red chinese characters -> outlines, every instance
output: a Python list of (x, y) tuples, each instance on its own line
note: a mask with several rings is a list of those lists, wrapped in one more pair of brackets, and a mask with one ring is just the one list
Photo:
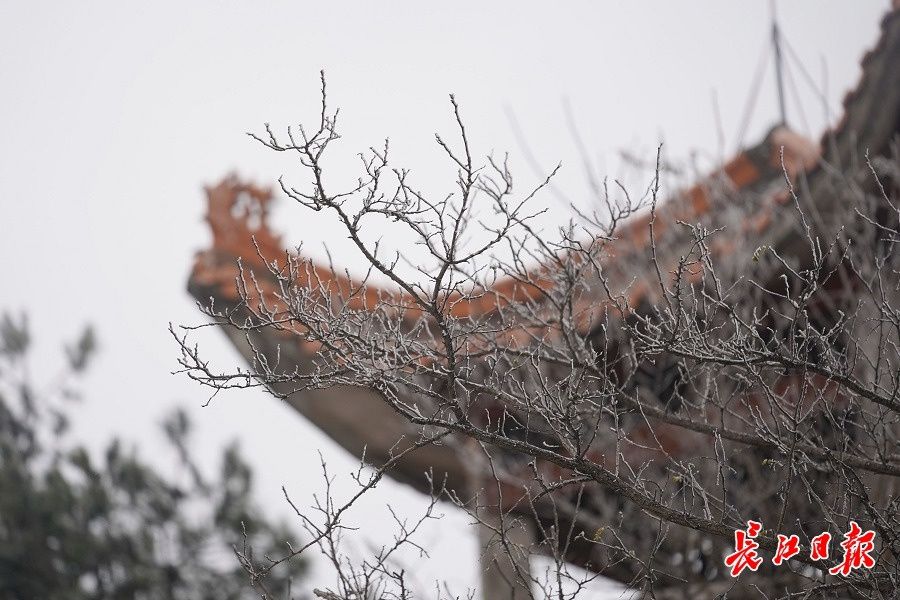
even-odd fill
[(812, 538), (811, 543), (810, 560), (821, 560), (829, 558), (829, 546), (831, 539), (831, 534), (828, 532), (824, 532)]
[(872, 530), (864, 531), (855, 521), (851, 521), (850, 531), (844, 535), (844, 541), (840, 544), (844, 551), (842, 562), (828, 570), (833, 575), (840, 574), (845, 577), (850, 574), (852, 570), (860, 567), (873, 568), (875, 561), (871, 554), (874, 549), (874, 537), (876, 533)]
[(773, 564), (779, 565), (800, 553), (799, 544), (799, 535), (794, 535), (788, 536), (777, 534), (778, 543), (775, 555), (772, 560)]
[(755, 540), (762, 528), (762, 524), (752, 520), (747, 522), (747, 530), (735, 530), (735, 552), (725, 557), (725, 565), (731, 567), (730, 573), (732, 577), (738, 577), (745, 569), (749, 569), (755, 572), (764, 561), (755, 550), (760, 546)]
[[(850, 529), (844, 536), (840, 545), (844, 552), (840, 563), (828, 569), (831, 575), (848, 576), (854, 569), (863, 568), (871, 569), (876, 563), (872, 555), (875, 549), (875, 533), (872, 529), (864, 531), (856, 521), (850, 521)], [(760, 545), (757, 539), (762, 530), (762, 523), (753, 520), (747, 522), (747, 529), (735, 531), (735, 551), (725, 557), (725, 565), (730, 568), (731, 577), (736, 577), (746, 570), (756, 572), (764, 560), (757, 551)], [(800, 554), (800, 539), (797, 534), (787, 535), (777, 534), (777, 545), (771, 562), (777, 566)], [(832, 533), (825, 532), (810, 538), (810, 548), (809, 559), (815, 561), (828, 560)]]

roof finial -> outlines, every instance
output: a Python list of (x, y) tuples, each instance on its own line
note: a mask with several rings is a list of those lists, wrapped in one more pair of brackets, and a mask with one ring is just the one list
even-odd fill
[(780, 125), (787, 126), (783, 75), (783, 59), (781, 49), (780, 30), (778, 24), (776, 12), (776, 0), (771, 0), (772, 30), (772, 39), (774, 51), (775, 68), (777, 93), (780, 115)]

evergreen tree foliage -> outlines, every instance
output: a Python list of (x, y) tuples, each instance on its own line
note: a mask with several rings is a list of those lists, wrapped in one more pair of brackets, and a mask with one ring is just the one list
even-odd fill
[[(110, 441), (102, 457), (95, 457), (81, 444), (67, 441), (69, 401), (77, 397), (72, 385), (88, 366), (97, 346), (93, 331), (88, 327), (75, 344), (65, 347), (66, 365), (59, 379), (30, 376), (28, 356), (31, 340), (26, 318), (0, 317), (0, 600), (69, 600), (156, 599), (227, 600), (259, 598), (263, 591), (253, 587), (234, 552), (241, 552), (263, 565), (267, 553), (281, 554), (296, 539), (284, 526), (267, 522), (251, 500), (252, 472), (234, 443), (224, 450), (219, 471), (214, 478), (204, 475), (190, 456), (191, 423), (184, 411), (175, 411), (162, 424), (163, 435), (179, 459), (179, 468), (167, 474), (144, 460), (120, 438)], [(306, 565), (297, 559), (265, 579), (270, 598), (291, 598), (290, 583), (303, 574)]]

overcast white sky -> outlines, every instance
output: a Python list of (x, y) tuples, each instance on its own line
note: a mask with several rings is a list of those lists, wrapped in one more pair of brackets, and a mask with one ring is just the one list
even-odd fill
[[(753, 76), (768, 35), (769, 2), (674, 1), (381, 3), (308, 2), (0, 2), (0, 267), (0, 309), (28, 310), (43, 357), (55, 356), (58, 341), (73, 336), (84, 321), (96, 324), (104, 348), (87, 382), (88, 402), (79, 408), (78, 429), (99, 445), (114, 433), (138, 441), (149, 456), (162, 443), (155, 424), (172, 405), (186, 406), (198, 424), (197, 448), (209, 463), (227, 439), (239, 438), (258, 475), (258, 499), (272, 514), (290, 515), (278, 489), (283, 483), (302, 505), (319, 486), (318, 450), (341, 476), (353, 466), (345, 453), (306, 422), (261, 392), (231, 393), (203, 409), (204, 393), (184, 377), (172, 376), (177, 352), (167, 333), (167, 323), (196, 323), (201, 319), (184, 288), (193, 253), (208, 243), (201, 187), (233, 169), (262, 183), (299, 173), (289, 162), (252, 142), (244, 133), (269, 121), (276, 127), (316, 117), (319, 68), (328, 72), (331, 102), (342, 107), (344, 137), (340, 152), (348, 156), (390, 136), (397, 161), (409, 167), (425, 190), (447, 190), (451, 177), (433, 144), (434, 131), (452, 132), (446, 93), (457, 93), (477, 151), (508, 151), (521, 182), (536, 180), (507, 117), (511, 109), (542, 169), (564, 162), (560, 186), (578, 203), (587, 198), (581, 166), (563, 109), (566, 98), (598, 173), (618, 175), (620, 149), (651, 159), (660, 140), (669, 158), (686, 160), (694, 150), (705, 168), (733, 152)], [(876, 39), (887, 1), (792, 0), (778, 5), (783, 32), (826, 98), (827, 111), (795, 66), (792, 71), (805, 110), (789, 104), (789, 120), (797, 130), (816, 136), (839, 112), (841, 97), (857, 80), (859, 60)], [(474, 543), (462, 517), (447, 509), (448, 518), (426, 533), (435, 558), (414, 564), (416, 576), (427, 587), (436, 577), (449, 577), (458, 587), (474, 583)], [(290, 243), (302, 242), (318, 257), (326, 241), (339, 262), (360, 268), (332, 222), (282, 202), (275, 223)], [(389, 481), (352, 519), (366, 527), (358, 543), (377, 543), (389, 533), (382, 505), (390, 500), (400, 512), (414, 516), (421, 499)], [(754, 143), (777, 119), (770, 67), (744, 143)], [(226, 368), (239, 359), (221, 337), (208, 337), (206, 354)], [(567, 217), (558, 202), (547, 196), (554, 220)], [(334, 178), (356, 176), (340, 160)], [(329, 582), (327, 570), (318, 570), (315, 581)], [(157, 457), (163, 466), (175, 464), (170, 457)]]

